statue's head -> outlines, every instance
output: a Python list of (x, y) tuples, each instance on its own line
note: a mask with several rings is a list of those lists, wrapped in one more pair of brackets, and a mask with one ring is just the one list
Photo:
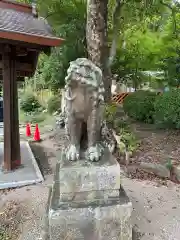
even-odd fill
[(85, 58), (79, 58), (74, 61), (70, 62), (70, 65), (67, 71), (67, 75), (65, 79), (66, 83), (66, 88), (68, 87), (73, 88), (84, 87), (88, 88), (87, 87), (91, 88), (94, 92), (98, 93), (98, 98), (102, 100), (104, 100), (104, 89), (103, 78), (101, 69), (94, 64), (89, 60)]

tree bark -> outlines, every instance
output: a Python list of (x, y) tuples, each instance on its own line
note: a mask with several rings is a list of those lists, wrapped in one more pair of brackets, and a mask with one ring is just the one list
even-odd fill
[(107, 64), (109, 52), (108, 45), (107, 23), (108, 17), (108, 0), (88, 0), (87, 3), (87, 16), (86, 37), (88, 54), (88, 58), (95, 64), (99, 67), (100, 67), (103, 73), (103, 78), (105, 90), (106, 90), (105, 95), (105, 101), (108, 102), (110, 97), (111, 99), (111, 81), (109, 81), (109, 71), (108, 64)]
[(116, 4), (113, 15), (113, 39), (111, 49), (109, 49), (108, 44), (108, 32), (107, 28), (108, 14), (108, 0), (87, 0), (87, 18), (86, 33), (86, 37), (88, 56), (90, 60), (100, 67), (103, 73), (103, 78), (105, 90), (105, 102), (111, 102), (111, 87), (112, 83), (111, 68), (116, 52), (118, 36), (119, 35), (120, 17), (121, 10), (124, 3), (123, 0), (116, 0)]

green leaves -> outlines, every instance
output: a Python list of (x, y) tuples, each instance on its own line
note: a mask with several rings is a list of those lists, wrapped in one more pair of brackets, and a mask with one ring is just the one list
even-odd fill
[(154, 112), (154, 104), (156, 96), (156, 93), (148, 91), (138, 91), (133, 93), (132, 93), (127, 96), (124, 101), (123, 106), (125, 112), (126, 112), (128, 116), (136, 120), (142, 121), (143, 122), (152, 123), (154, 119), (153, 120)]
[[(176, 85), (180, 83), (176, 80), (180, 78), (179, 71), (177, 72), (178, 65), (177, 64), (179, 57), (178, 57), (180, 50), (179, 36), (180, 30), (180, 13), (178, 4), (174, 5), (168, 0), (161, 1), (156, 0), (152, 1), (124, 1), (122, 16), (124, 18), (123, 25), (121, 28), (121, 37), (119, 41), (118, 49), (116, 57), (112, 67), (112, 71), (114, 74), (118, 74), (122, 82), (131, 83), (130, 86), (137, 87), (145, 80), (140, 73), (143, 71), (165, 71), (165, 81), (172, 85)], [(154, 81), (158, 81), (156, 78)]]
[(180, 127), (180, 89), (176, 89), (168, 92), (161, 94), (163, 95), (158, 96), (155, 102), (155, 117), (154, 115), (155, 120), (155, 124), (160, 128), (175, 128), (179, 129)]
[(106, 104), (105, 106), (104, 113), (104, 117), (108, 124), (110, 124), (112, 126), (114, 125), (115, 117), (115, 116), (117, 112), (117, 104), (113, 103), (109, 104)]
[(33, 93), (26, 93), (21, 100), (20, 105), (21, 109), (26, 113), (34, 112), (41, 107), (41, 106), (38, 100)]
[(31, 81), (36, 83), (37, 88), (41, 86), (41, 88), (51, 88), (55, 93), (60, 88), (64, 87), (64, 81), (67, 69), (69, 66), (69, 62), (77, 58), (86, 56), (85, 30), (86, 18), (86, 1), (82, 0), (56, 0), (52, 1), (46, 0), (39, 0), (38, 3), (39, 10), (41, 15), (50, 23), (54, 30), (56, 35), (60, 37), (65, 39), (65, 40), (61, 47), (53, 49), (50, 56), (46, 56), (45, 54), (41, 54), (39, 60), (36, 74)]
[[(122, 5), (118, 19), (117, 26), (117, 52), (111, 69), (113, 74), (117, 74), (123, 83), (124, 81), (137, 89), (142, 82), (148, 81), (142, 74), (142, 71), (164, 71), (165, 81), (170, 85), (175, 86), (179, 84), (178, 79), (180, 79), (180, 66), (178, 65), (180, 52), (180, 44), (179, 40), (180, 30), (180, 18), (179, 3), (174, 4), (169, 0), (155, 0), (151, 1), (143, 0), (136, 1), (132, 0), (122, 0)], [(50, 87), (55, 90), (64, 86), (64, 80), (69, 62), (79, 57), (87, 57), (85, 30), (86, 30), (86, 10), (87, 0), (37, 0), (39, 12), (52, 26), (57, 36), (64, 38), (66, 40), (61, 47), (52, 51), (50, 58), (42, 55), (39, 61), (38, 68), (35, 79), (38, 87)], [(113, 31), (113, 13), (116, 0), (109, 0), (108, 9), (108, 17), (109, 45), (111, 45), (114, 36)], [(19, 2), (31, 2), (31, 0), (19, 0)], [(158, 79), (152, 80), (158, 82)]]

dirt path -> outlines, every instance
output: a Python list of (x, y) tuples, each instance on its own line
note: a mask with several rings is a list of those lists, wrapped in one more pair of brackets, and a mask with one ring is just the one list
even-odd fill
[[(129, 179), (123, 175), (122, 184), (133, 203), (133, 209), (134, 207), (133, 215), (134, 235), (133, 240), (178, 240), (180, 235), (180, 189), (179, 185), (169, 182), (168, 187), (161, 185), (157, 187), (155, 183), (144, 181)], [(19, 240), (36, 240), (41, 239), (40, 232), (41, 234), (44, 213), (48, 195), (48, 187), (52, 184), (54, 171), (56, 162), (56, 154), (58, 150), (60, 150), (64, 141), (64, 136), (62, 131), (59, 135), (60, 138), (58, 143), (52, 138), (46, 136), (43, 142), (34, 147), (34, 151), (43, 171), (45, 175), (45, 180), (43, 184), (17, 189), (1, 195), (1, 203), (12, 200), (18, 202), (23, 210), (25, 207), (26, 213), (24, 219), (20, 222), (19, 229), (21, 233)]]

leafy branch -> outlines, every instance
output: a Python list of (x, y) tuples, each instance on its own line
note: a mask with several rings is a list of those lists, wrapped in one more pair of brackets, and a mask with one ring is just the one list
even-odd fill
[(109, 68), (112, 64), (115, 56), (116, 56), (117, 44), (118, 39), (119, 35), (119, 31), (121, 20), (120, 22), (121, 10), (124, 4), (124, 1), (120, 0), (116, 0), (116, 5), (114, 9), (113, 18), (113, 39), (110, 51), (108, 62), (108, 64)]

